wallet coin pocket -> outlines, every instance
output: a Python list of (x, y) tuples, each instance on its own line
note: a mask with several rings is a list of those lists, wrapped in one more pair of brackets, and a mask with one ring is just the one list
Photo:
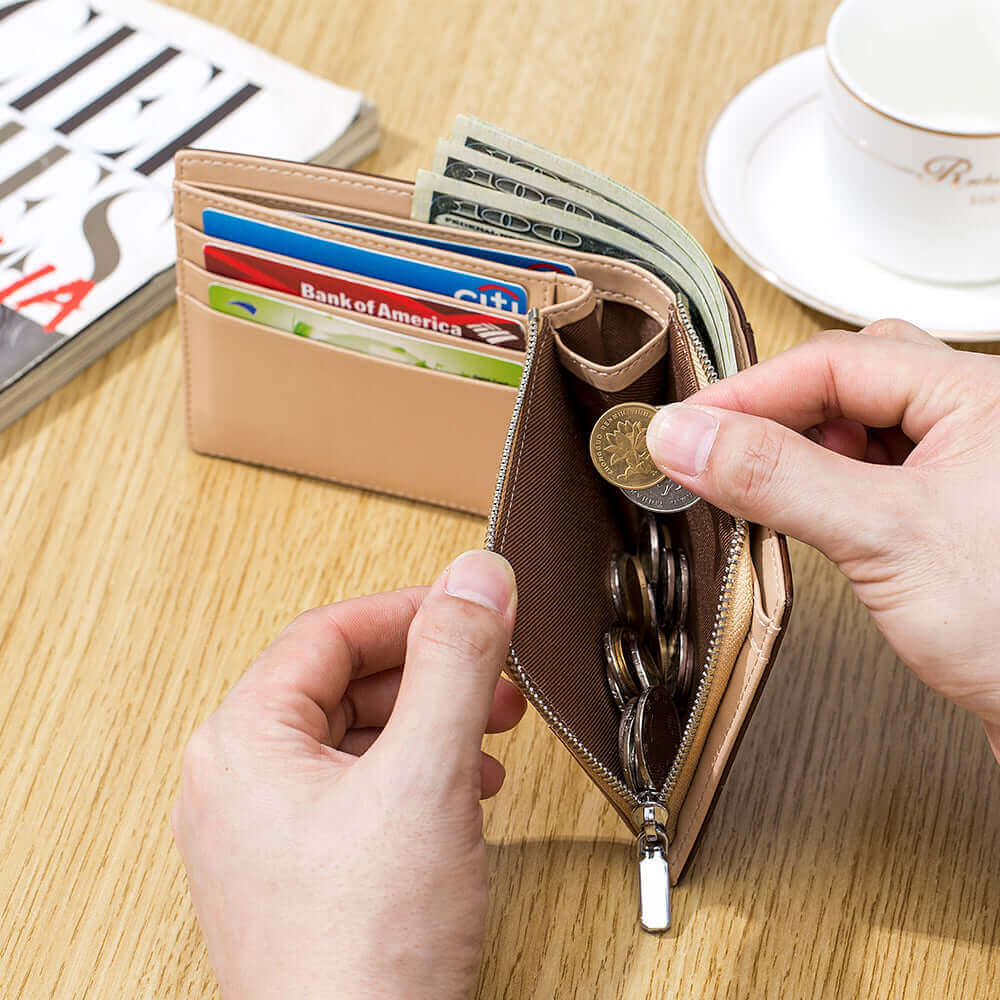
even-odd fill
[[(703, 501), (677, 513), (652, 518), (594, 472), (587, 443), (597, 417), (618, 402), (661, 405), (684, 398), (715, 377), (710, 364), (700, 356), (679, 309), (664, 330), (639, 310), (608, 310), (606, 302), (600, 321), (613, 327), (595, 330), (592, 319), (557, 329), (549, 317), (534, 318), (534, 336), (502, 461), (487, 543), (511, 561), (519, 583), (519, 609), (508, 666), (513, 678), (641, 840), (649, 829), (662, 839), (663, 871), (680, 812), (701, 748), (750, 625), (754, 588), (747, 525)], [(609, 674), (609, 641), (627, 662), (637, 654), (622, 588), (629, 586), (643, 599), (636, 583), (626, 584), (621, 566), (641, 565), (649, 558), (642, 539), (655, 524), (660, 548), (670, 552), (673, 583), (665, 599), (662, 580), (647, 601), (658, 613), (679, 614), (678, 577), (683, 570), (683, 623), (672, 622), (661, 651), (658, 642), (647, 643), (647, 665), (662, 657), (673, 664), (671, 685), (683, 682), (674, 729), (669, 712), (657, 714), (653, 696), (638, 700), (634, 718), (623, 714), (630, 676), (637, 696), (643, 694), (634, 671), (626, 671), (624, 699)], [(621, 370), (652, 344), (659, 356), (632, 380)], [(643, 725), (643, 709), (659, 726)], [(613, 364), (594, 365), (593, 357)], [(669, 876), (676, 882), (680, 865)]]

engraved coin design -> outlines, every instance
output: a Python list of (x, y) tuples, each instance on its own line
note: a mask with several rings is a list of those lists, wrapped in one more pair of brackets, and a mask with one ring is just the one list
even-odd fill
[(657, 411), (653, 405), (639, 403), (622, 403), (612, 407), (600, 416), (593, 428), (590, 439), (590, 457), (597, 471), (607, 482), (626, 491), (643, 490), (663, 481), (666, 477), (654, 464), (646, 448), (645, 437), (650, 421)]
[(636, 705), (634, 727), (634, 750), (639, 784), (645, 789), (659, 790), (664, 786), (680, 744), (681, 729), (679, 715), (673, 700), (666, 688), (658, 685), (645, 690), (639, 697)]

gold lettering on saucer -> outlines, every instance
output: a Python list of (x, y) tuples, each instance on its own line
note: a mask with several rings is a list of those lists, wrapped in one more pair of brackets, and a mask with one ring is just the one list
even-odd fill
[(950, 183), (955, 186), (959, 185), (972, 169), (973, 165), (968, 159), (957, 157), (939, 156), (928, 160), (923, 167), (927, 177), (941, 183)]
[(924, 179), (940, 184), (948, 184), (955, 187), (1000, 185), (1000, 177), (990, 174), (979, 176), (971, 176), (974, 170), (973, 162), (966, 157), (948, 156), (938, 156), (930, 159), (923, 165)]

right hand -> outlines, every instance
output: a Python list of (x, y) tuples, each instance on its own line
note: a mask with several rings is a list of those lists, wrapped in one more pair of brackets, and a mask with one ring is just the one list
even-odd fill
[(655, 463), (673, 479), (722, 509), (787, 533), (818, 548), (839, 566), (899, 657), (932, 688), (980, 717), (1000, 761), (1000, 358), (952, 350), (919, 329), (901, 321), (885, 319), (858, 334), (828, 332), (661, 410), (650, 425), (647, 441)]

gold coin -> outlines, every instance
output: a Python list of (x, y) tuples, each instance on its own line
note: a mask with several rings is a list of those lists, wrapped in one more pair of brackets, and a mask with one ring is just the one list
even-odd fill
[(609, 483), (626, 490), (642, 490), (661, 482), (667, 477), (654, 464), (646, 447), (646, 430), (658, 408), (642, 403), (622, 403), (612, 407), (599, 418), (591, 433), (589, 446), (591, 459), (598, 473)]

